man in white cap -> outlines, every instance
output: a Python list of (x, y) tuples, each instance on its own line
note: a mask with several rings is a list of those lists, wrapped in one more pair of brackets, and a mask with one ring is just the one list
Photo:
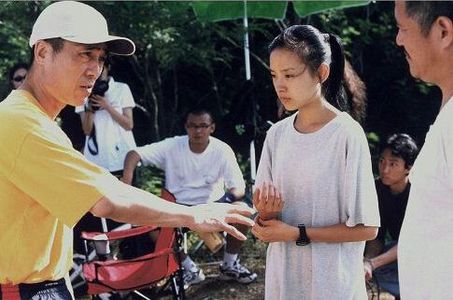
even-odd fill
[(155, 196), (122, 183), (105, 170), (89, 162), (78, 152), (74, 150), (68, 138), (56, 124), (55, 118), (66, 105), (79, 106), (90, 93), (95, 81), (100, 74), (107, 54), (132, 55), (135, 49), (134, 43), (126, 38), (109, 35), (106, 21), (101, 14), (88, 5), (71, 1), (55, 2), (47, 7), (36, 20), (30, 39), (32, 50), (32, 63), (25, 82), (19, 89), (12, 92), (0, 105), (0, 118), (2, 122), (0, 137), (3, 145), (0, 150), (0, 276), (0, 299), (73, 299), (72, 292), (65, 279), (72, 263), (72, 227), (88, 210), (97, 216), (135, 224), (155, 224), (161, 226), (186, 226), (198, 231), (226, 231), (240, 239), (246, 237), (226, 222), (252, 225), (253, 221), (244, 216), (251, 213), (250, 209), (226, 204), (197, 206), (192, 208), (166, 202)]

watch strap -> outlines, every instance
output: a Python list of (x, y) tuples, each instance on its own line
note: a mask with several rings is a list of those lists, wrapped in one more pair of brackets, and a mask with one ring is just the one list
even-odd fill
[(299, 233), (299, 237), (297, 241), (296, 240), (296, 245), (299, 246), (304, 246), (308, 245), (311, 242), (307, 234), (305, 225), (303, 224), (298, 224)]

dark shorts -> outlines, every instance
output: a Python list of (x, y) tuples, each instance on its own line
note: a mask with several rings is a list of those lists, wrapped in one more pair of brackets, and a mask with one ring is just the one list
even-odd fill
[(48, 300), (73, 300), (72, 295), (67, 287), (64, 278), (56, 281), (45, 281), (40, 283), (30, 284), (6, 285), (0, 285), (0, 299), (5, 300)]

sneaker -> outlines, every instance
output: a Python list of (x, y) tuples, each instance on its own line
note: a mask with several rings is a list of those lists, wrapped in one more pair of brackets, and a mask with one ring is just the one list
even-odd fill
[(221, 272), (220, 279), (223, 280), (234, 280), (240, 283), (247, 284), (252, 282), (257, 279), (257, 274), (255, 273), (250, 272), (247, 268), (240, 264), (239, 259), (238, 259), (234, 262), (233, 266), (226, 266), (223, 262), (220, 266), (220, 274)]
[(185, 270), (184, 269), (183, 277), (185, 289), (192, 285), (197, 284), (205, 280), (205, 276), (202, 270), (200, 269), (195, 270), (197, 271)]

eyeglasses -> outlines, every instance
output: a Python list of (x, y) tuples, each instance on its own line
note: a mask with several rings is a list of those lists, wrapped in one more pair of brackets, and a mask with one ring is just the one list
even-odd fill
[(209, 128), (212, 124), (213, 123), (209, 124), (194, 124), (190, 123), (185, 126), (189, 129), (205, 129)]
[(16, 82), (20, 82), (23, 81), (26, 77), (27, 76), (17, 76), (12, 79)]

